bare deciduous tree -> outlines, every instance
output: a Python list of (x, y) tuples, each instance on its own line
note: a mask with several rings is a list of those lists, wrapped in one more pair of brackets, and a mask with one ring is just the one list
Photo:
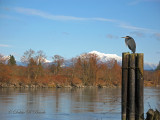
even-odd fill
[(21, 61), (28, 64), (30, 60), (30, 59), (34, 59), (34, 57), (35, 51), (31, 49), (30, 49), (27, 51), (23, 53), (25, 54), (21, 57)]

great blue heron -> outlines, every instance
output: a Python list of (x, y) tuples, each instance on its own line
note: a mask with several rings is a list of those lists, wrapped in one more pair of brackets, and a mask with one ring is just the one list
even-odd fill
[(135, 53), (136, 49), (136, 44), (133, 38), (129, 36), (125, 36), (127, 37), (123, 37), (121, 38), (125, 38), (125, 42), (129, 49), (134, 53)]

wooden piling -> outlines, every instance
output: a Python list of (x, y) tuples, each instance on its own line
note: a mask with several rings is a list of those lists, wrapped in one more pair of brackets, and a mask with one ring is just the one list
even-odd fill
[(127, 106), (127, 92), (128, 78), (128, 65), (129, 57), (129, 53), (122, 53), (122, 92), (121, 93), (122, 97), (121, 101), (122, 99), (122, 120), (126, 120)]
[(144, 86), (143, 71), (143, 55), (144, 57), (143, 53), (138, 53), (136, 59), (136, 76), (135, 87), (136, 85), (135, 94), (135, 100), (136, 104), (135, 102), (136, 107), (135, 105), (136, 113), (136, 120), (143, 120), (144, 118), (144, 98), (143, 100), (144, 96)]
[(133, 54), (126, 53), (122, 53), (122, 120), (144, 120), (144, 87), (143, 70), (143, 53)]
[(130, 54), (129, 57), (129, 70), (128, 85), (128, 93), (129, 91), (128, 98), (128, 110), (129, 108), (128, 113), (128, 120), (135, 120), (135, 58), (136, 54)]

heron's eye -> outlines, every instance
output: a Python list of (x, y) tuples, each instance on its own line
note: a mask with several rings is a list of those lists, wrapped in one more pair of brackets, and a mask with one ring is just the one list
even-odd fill
[(128, 37), (127, 35), (127, 39), (130, 39), (129, 35)]

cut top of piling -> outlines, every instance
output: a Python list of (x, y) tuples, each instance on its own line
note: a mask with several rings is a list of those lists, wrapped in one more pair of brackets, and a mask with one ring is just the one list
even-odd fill
[(124, 69), (128, 69), (128, 64), (129, 54), (131, 53), (127, 52), (124, 52), (126, 53), (122, 53), (122, 68)]

